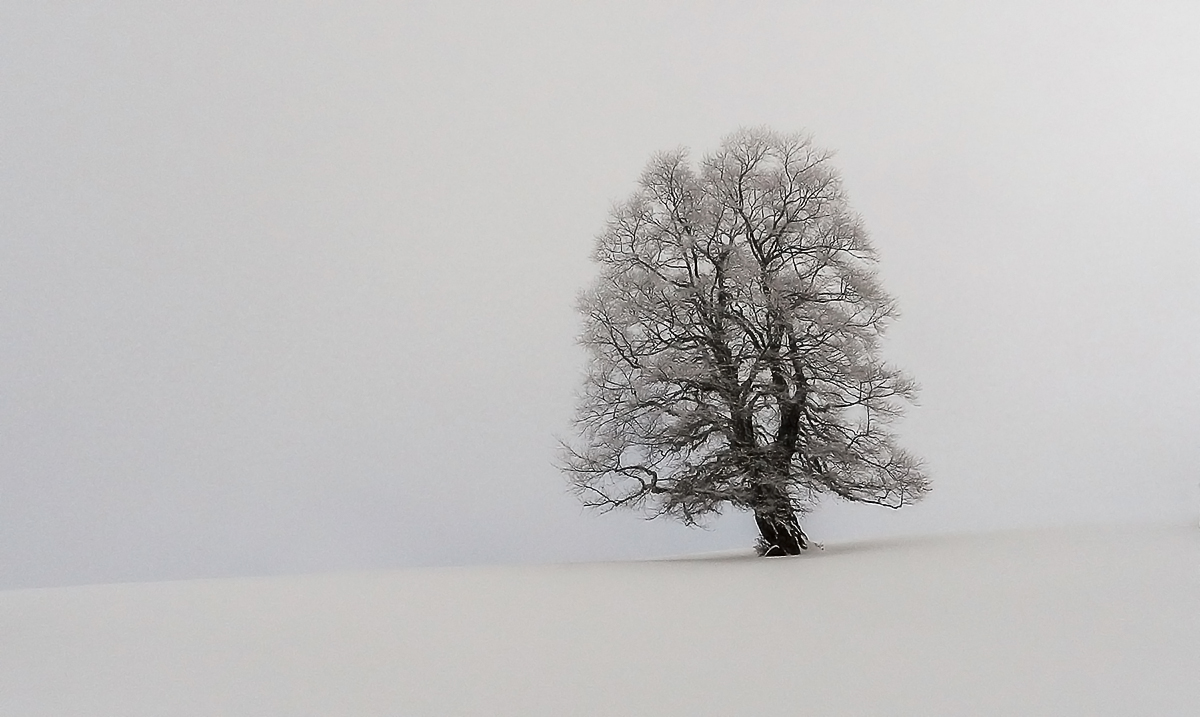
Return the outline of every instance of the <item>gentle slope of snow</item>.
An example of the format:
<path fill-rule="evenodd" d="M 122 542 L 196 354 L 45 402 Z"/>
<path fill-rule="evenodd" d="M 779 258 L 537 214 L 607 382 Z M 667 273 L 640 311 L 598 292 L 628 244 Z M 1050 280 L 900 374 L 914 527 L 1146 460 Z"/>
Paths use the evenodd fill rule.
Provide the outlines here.
<path fill-rule="evenodd" d="M 1158 526 L 989 535 L 837 546 L 801 558 L 765 560 L 730 556 L 702 560 L 406 571 L 261 579 L 118 585 L 0 592 L 0 715 L 184 716 L 189 715 L 747 715 L 764 713 L 810 715 L 1200 715 L 1200 529 Z"/>

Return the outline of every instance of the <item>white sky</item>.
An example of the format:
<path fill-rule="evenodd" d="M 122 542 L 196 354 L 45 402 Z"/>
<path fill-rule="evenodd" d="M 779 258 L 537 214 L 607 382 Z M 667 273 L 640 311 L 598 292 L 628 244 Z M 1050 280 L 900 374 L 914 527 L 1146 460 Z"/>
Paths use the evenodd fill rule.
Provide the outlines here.
<path fill-rule="evenodd" d="M 832 150 L 883 257 L 882 277 L 905 311 L 886 350 L 924 384 L 922 403 L 900 429 L 912 449 L 927 458 L 936 489 L 924 506 L 904 511 L 835 506 L 807 520 L 815 540 L 1051 523 L 1193 517 L 1198 509 L 1200 406 L 1200 11 L 1194 3 L 859 3 L 457 4 L 205 2 L 197 4 L 0 2 L 0 587 L 387 566 L 629 557 L 749 545 L 754 531 L 747 516 L 732 513 L 706 532 L 580 511 L 552 464 L 556 434 L 565 434 L 583 354 L 574 346 L 573 296 L 592 276 L 587 256 L 610 203 L 628 195 L 651 152 L 687 144 L 700 155 L 740 124 L 809 131 Z"/>

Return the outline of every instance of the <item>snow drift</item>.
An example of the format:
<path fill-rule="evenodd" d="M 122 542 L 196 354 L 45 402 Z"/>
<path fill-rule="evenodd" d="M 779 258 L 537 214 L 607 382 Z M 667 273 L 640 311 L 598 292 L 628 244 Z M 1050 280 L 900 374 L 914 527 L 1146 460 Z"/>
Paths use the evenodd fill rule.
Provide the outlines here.
<path fill-rule="evenodd" d="M 984 535 L 839 545 L 796 558 L 758 559 L 745 555 L 654 562 L 445 569 L 0 591 L 0 715 L 176 716 L 225 715 L 1013 715 L 1200 715 L 1200 531 L 1194 527 L 1158 526 Z"/>

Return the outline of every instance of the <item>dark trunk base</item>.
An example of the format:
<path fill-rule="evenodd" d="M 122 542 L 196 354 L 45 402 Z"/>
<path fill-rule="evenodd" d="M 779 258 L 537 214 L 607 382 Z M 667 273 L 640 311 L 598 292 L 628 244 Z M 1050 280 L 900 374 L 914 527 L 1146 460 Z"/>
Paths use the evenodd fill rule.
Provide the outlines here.
<path fill-rule="evenodd" d="M 757 548 L 760 556 L 768 557 L 773 556 L 798 555 L 809 546 L 807 537 L 801 529 L 795 511 L 788 509 L 763 512 L 755 511 L 755 518 L 760 534 Z"/>

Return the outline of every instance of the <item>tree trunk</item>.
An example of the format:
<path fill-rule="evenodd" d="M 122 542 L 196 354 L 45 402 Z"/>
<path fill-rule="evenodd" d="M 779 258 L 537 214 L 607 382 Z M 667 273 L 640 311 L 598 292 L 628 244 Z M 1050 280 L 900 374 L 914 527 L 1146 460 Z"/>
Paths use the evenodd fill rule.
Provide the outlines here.
<path fill-rule="evenodd" d="M 768 510 L 755 509 L 755 518 L 760 534 L 758 549 L 759 555 L 767 557 L 800 554 L 808 545 L 807 538 L 800 526 L 794 510 L 789 506 L 778 506 Z"/>

